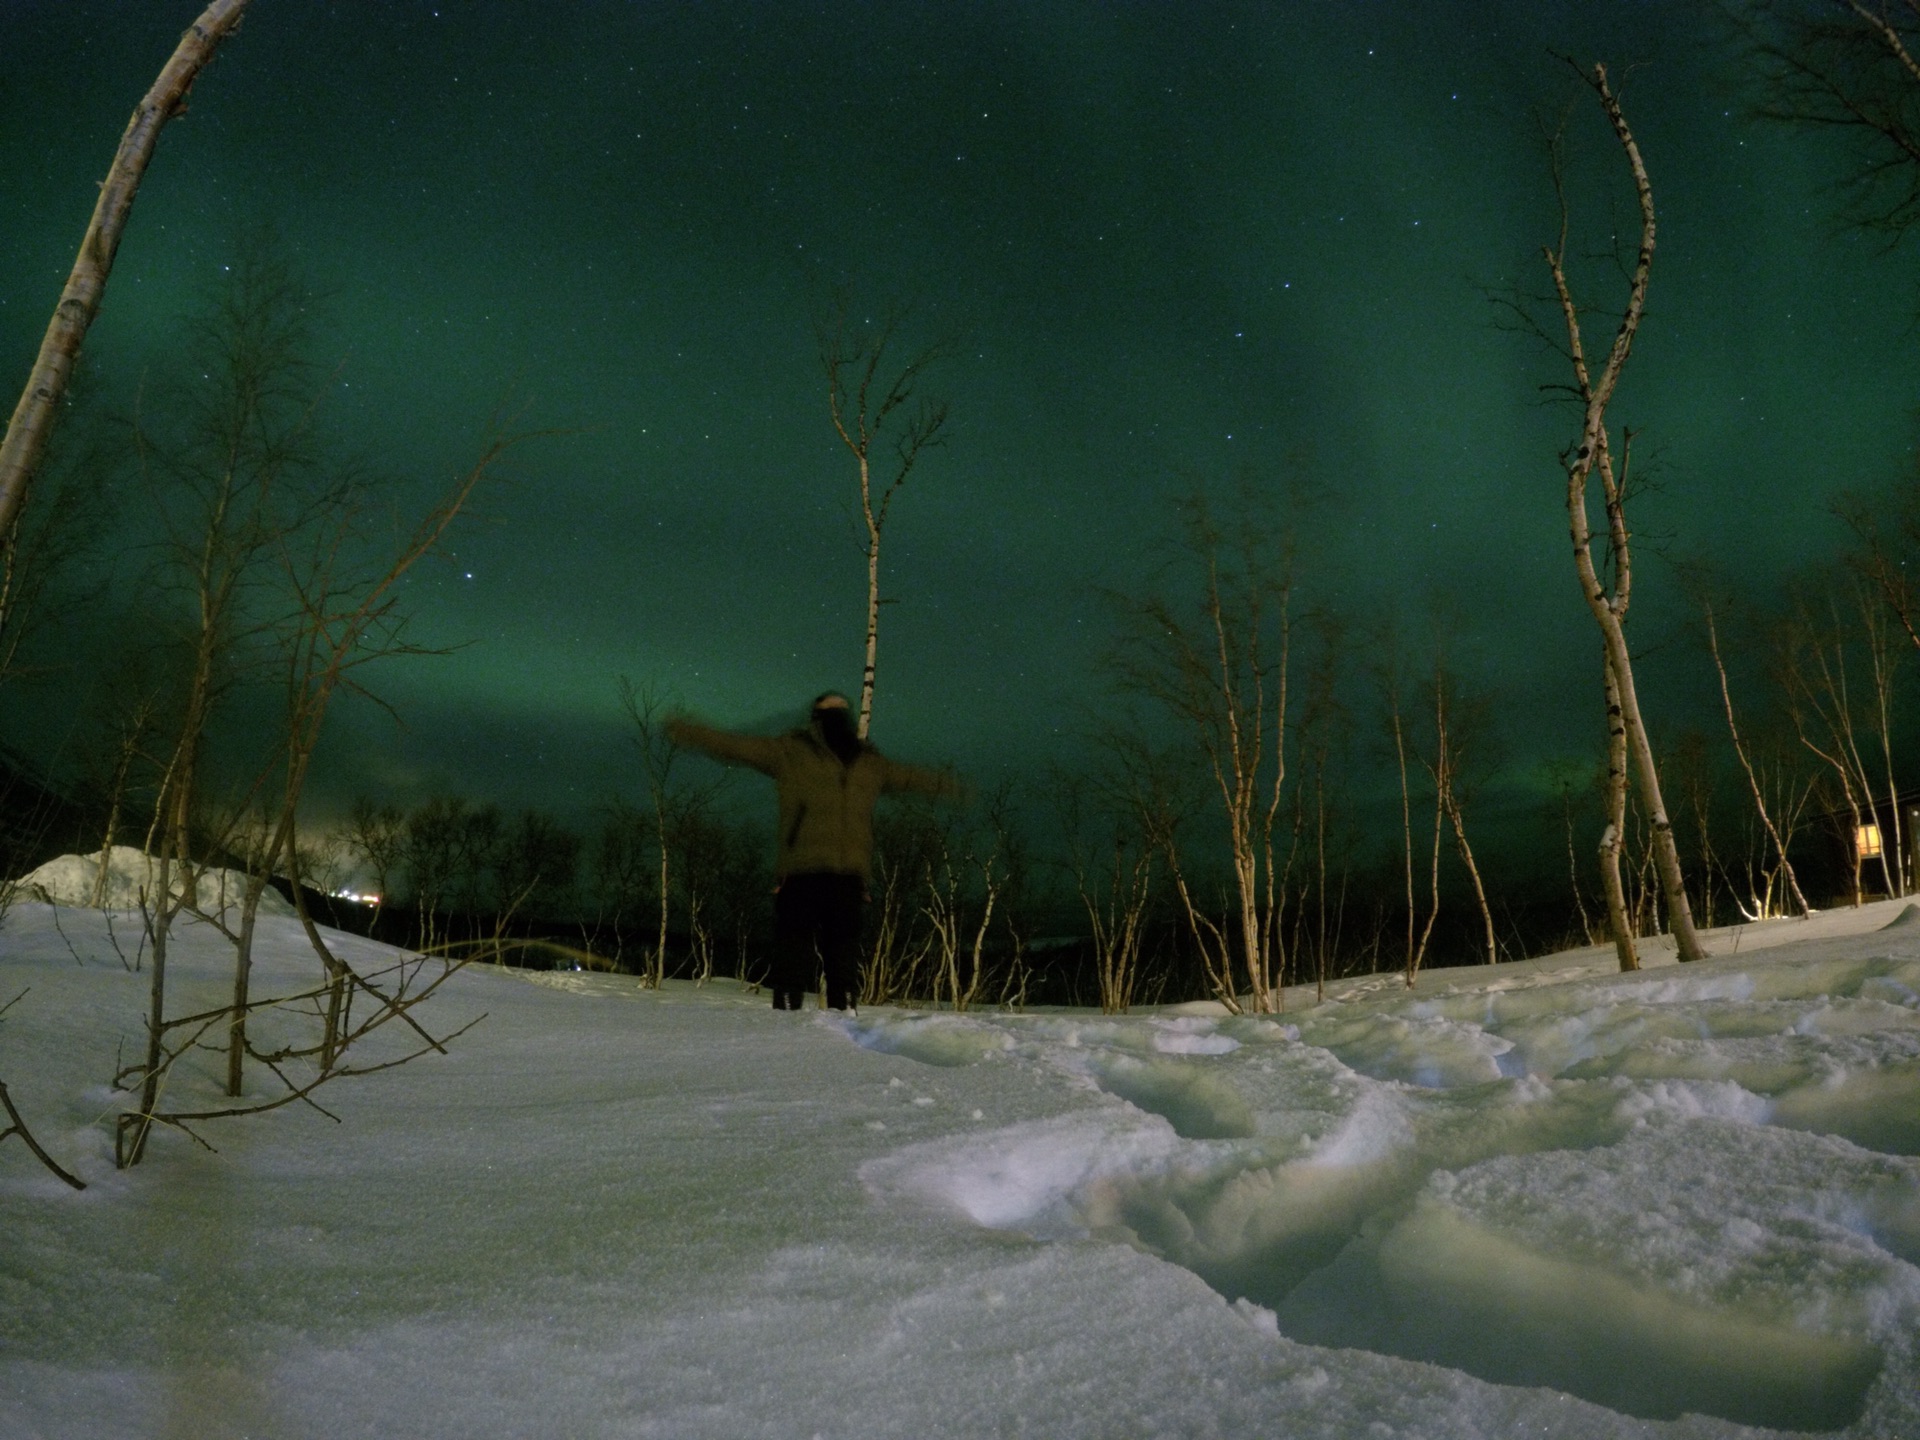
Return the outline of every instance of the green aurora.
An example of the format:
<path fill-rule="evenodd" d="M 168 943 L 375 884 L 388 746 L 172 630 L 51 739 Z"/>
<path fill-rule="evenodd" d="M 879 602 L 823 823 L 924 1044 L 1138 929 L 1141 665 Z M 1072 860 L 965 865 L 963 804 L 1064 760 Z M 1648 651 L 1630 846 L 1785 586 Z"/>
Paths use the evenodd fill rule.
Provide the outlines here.
<path fill-rule="evenodd" d="M 409 803 L 443 790 L 579 815 L 635 787 L 617 678 L 654 681 L 722 724 L 768 723 L 824 687 L 857 685 L 864 585 L 849 463 L 829 427 L 812 325 L 824 297 L 843 284 L 866 306 L 911 303 L 908 341 L 963 337 L 931 382 L 952 404 L 952 442 L 917 471 L 889 526 L 876 737 L 891 753 L 1029 785 L 1076 755 L 1106 696 L 1104 587 L 1136 587 L 1153 572 L 1186 485 L 1305 482 L 1325 497 L 1301 530 L 1301 602 L 1417 630 L 1434 596 L 1456 616 L 1455 658 L 1468 681 L 1498 697 L 1501 767 L 1488 814 L 1531 817 L 1544 764 L 1599 752 L 1598 650 L 1566 553 L 1560 452 L 1574 421 L 1541 395 L 1559 362 L 1501 323 L 1488 295 L 1541 288 L 1555 216 L 1539 125 L 1582 97 L 1559 53 L 1613 64 L 1651 168 L 1662 225 L 1650 316 L 1613 415 L 1636 428 L 1657 487 L 1635 513 L 1646 545 L 1633 626 L 1654 730 L 1710 721 L 1712 699 L 1668 558 L 1708 557 L 1761 596 L 1840 543 L 1830 497 L 1899 476 L 1911 461 L 1912 258 L 1840 225 L 1833 187 L 1843 163 L 1829 143 L 1750 119 L 1751 84 L 1708 10 L 1656 0 L 1279 3 L 530 4 L 491 0 L 259 0 L 161 142 L 84 359 L 89 385 L 116 406 L 177 353 L 185 317 L 215 287 L 248 225 L 271 222 L 327 301 L 321 359 L 340 365 L 329 423 L 397 476 L 396 506 L 421 505 L 474 454 L 488 415 L 504 403 L 555 436 L 526 449 L 441 562 L 411 584 L 419 639 L 457 653 L 393 666 L 377 683 L 406 723 L 346 705 L 327 739 L 316 799 L 322 812 L 357 793 Z M 11 0 L 0 11 L 0 375 L 24 376 L 125 118 L 197 4 Z M 1575 223 L 1598 249 L 1630 211 L 1607 136 L 1576 108 Z M 6 739 L 57 766 L 86 676 L 65 670 L 9 700 Z M 140 625 L 132 565 L 84 624 Z M 1389 783 L 1366 737 L 1354 749 L 1360 793 Z"/>

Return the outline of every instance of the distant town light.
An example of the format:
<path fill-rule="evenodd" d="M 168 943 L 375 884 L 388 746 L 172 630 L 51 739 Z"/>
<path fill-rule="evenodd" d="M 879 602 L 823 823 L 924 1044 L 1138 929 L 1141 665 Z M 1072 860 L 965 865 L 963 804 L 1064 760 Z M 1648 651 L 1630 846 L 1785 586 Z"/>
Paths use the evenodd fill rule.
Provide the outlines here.
<path fill-rule="evenodd" d="M 375 905 L 380 904 L 381 898 L 378 894 L 353 892 L 349 890 L 337 890 L 330 893 L 333 898 L 337 898 L 360 904 Z"/>
<path fill-rule="evenodd" d="M 1862 860 L 1878 858 L 1882 855 L 1882 845 L 1881 830 L 1877 823 L 1869 822 L 1856 826 L 1856 850 L 1858 858 Z"/>

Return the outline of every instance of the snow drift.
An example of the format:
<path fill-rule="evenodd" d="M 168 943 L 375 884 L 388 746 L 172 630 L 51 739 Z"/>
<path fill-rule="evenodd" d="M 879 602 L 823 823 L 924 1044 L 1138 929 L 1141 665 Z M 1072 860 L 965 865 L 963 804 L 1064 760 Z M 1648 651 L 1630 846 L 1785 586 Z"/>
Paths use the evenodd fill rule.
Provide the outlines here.
<path fill-rule="evenodd" d="M 1710 1437 L 1816 1432 L 1879 1440 L 1920 1433 L 1920 926 L 1876 932 L 1894 907 L 1720 937 L 1717 959 L 1619 977 L 1601 953 L 1425 976 L 1415 993 L 1373 977 L 1287 1016 L 871 1013 L 778 1015 L 731 984 L 643 991 L 628 977 L 468 970 L 429 1001 L 436 1031 L 488 1015 L 445 1055 L 326 1090 L 331 1117 L 293 1107 L 209 1133 L 218 1155 L 163 1134 L 139 1170 L 111 1170 L 112 1055 L 137 1039 L 145 982 L 110 947 L 107 917 L 19 904 L 0 933 L 0 1024 L 0 1071 L 41 1140 L 91 1188 L 72 1193 L 11 1144 L 0 1155 L 0 1438 L 20 1436 L 977 1436 Z M 185 926 L 172 960 L 182 1008 L 218 1000 L 228 963 L 207 926 Z M 263 919 L 255 986 L 309 984 L 315 963 L 291 921 Z M 355 963 L 376 964 L 381 947 L 341 937 Z M 212 1088 L 218 1056 L 174 1084 Z"/>

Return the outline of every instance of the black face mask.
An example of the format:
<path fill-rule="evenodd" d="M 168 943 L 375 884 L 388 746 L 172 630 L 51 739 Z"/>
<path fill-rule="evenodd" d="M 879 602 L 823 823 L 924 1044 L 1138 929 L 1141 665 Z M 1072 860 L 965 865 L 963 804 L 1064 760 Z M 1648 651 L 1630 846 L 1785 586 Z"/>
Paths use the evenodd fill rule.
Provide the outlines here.
<path fill-rule="evenodd" d="M 857 735 L 853 719 L 848 708 L 835 706 L 816 709 L 812 712 L 812 721 L 821 738 L 832 752 L 846 765 L 851 765 L 863 751 L 864 745 Z"/>

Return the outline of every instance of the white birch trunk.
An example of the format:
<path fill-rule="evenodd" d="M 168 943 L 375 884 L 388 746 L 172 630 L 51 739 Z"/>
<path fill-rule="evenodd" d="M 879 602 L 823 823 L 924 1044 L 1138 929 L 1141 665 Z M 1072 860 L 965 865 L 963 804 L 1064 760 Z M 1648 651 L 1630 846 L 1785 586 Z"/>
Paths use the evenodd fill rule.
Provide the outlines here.
<path fill-rule="evenodd" d="M 1629 760 L 1652 831 L 1650 843 L 1680 961 L 1689 962 L 1706 956 L 1692 922 L 1691 909 L 1651 746 L 1644 723 L 1622 624 L 1630 587 L 1630 559 L 1621 496 L 1612 479 L 1605 415 L 1643 314 L 1656 233 L 1651 187 L 1641 154 L 1608 82 L 1605 66 L 1595 65 L 1589 80 L 1624 151 L 1631 170 L 1642 219 L 1642 235 L 1625 310 L 1601 373 L 1591 378 L 1587 366 L 1578 311 L 1563 270 L 1567 243 L 1564 222 L 1558 250 L 1545 251 L 1568 332 L 1570 354 L 1585 410 L 1579 446 L 1568 459 L 1567 504 L 1576 571 L 1584 598 L 1602 634 L 1625 729 Z M 1592 537 L 1586 509 L 1586 487 L 1597 466 L 1600 470 L 1618 574 L 1617 595 L 1610 596 L 1598 576 L 1591 551 Z"/>
<path fill-rule="evenodd" d="M 186 31 L 152 87 L 135 108 L 105 180 L 73 266 L 0 447 L 0 536 L 9 533 L 17 520 L 31 477 L 41 457 L 85 336 L 97 312 L 135 197 L 164 125 L 178 113 L 195 78 L 240 19 L 248 0 L 215 0 Z"/>

